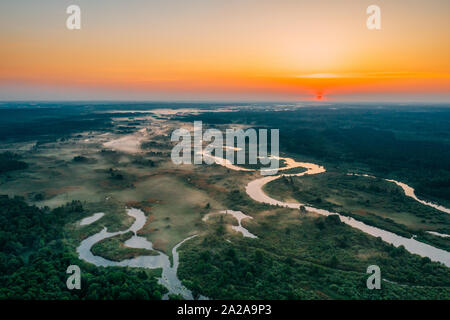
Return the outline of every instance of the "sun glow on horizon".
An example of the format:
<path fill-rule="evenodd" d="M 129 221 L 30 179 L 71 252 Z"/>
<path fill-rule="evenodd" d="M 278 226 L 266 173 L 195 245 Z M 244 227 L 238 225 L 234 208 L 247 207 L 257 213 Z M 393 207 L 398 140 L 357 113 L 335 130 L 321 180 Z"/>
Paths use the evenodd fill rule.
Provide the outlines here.
<path fill-rule="evenodd" d="M 4 16 L 0 21 L 0 29 L 9 31 L 0 34 L 0 99 L 45 96 L 52 97 L 51 90 L 61 94 L 91 97 L 100 96 L 120 96 L 162 99 L 182 98 L 229 99 L 312 99 L 320 101 L 352 95 L 378 98 L 382 95 L 396 95 L 400 97 L 421 96 L 426 98 L 443 97 L 450 100 L 450 20 L 446 12 L 450 12 L 450 5 L 434 0 L 425 3 L 414 0 L 382 3 L 383 29 L 378 31 L 370 31 L 365 27 L 367 2 L 340 1 L 324 0 L 322 5 L 309 1 L 269 0 L 215 3 L 204 0 L 197 0 L 190 4 L 175 0 L 166 2 L 130 0 L 127 4 L 79 0 L 83 17 L 82 30 L 70 31 L 64 28 L 65 5 L 45 0 L 38 6 L 46 8 L 44 16 L 34 14 L 38 5 L 34 3 L 21 3 L 7 0 L 0 3 L 0 11 Z M 104 14 L 105 5 L 109 10 Z"/>

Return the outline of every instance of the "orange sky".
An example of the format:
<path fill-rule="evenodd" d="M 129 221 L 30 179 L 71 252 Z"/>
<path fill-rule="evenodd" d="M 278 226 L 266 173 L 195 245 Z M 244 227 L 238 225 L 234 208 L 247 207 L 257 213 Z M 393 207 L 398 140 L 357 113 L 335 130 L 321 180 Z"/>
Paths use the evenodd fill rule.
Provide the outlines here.
<path fill-rule="evenodd" d="M 331 100 L 352 99 L 352 96 L 370 100 L 395 97 L 401 99 L 450 100 L 450 0 L 417 1 L 413 0 L 379 1 L 317 0 L 232 0 L 102 1 L 77 1 L 82 11 L 82 30 L 70 31 L 65 28 L 65 9 L 72 1 L 43 0 L 38 2 L 5 0 L 0 3 L 0 99 L 49 99 L 61 97 L 95 99 L 119 98 L 128 99 L 227 99 L 296 100 L 321 98 Z M 366 7 L 376 2 L 382 9 L 382 31 L 371 31 L 366 28 Z"/>

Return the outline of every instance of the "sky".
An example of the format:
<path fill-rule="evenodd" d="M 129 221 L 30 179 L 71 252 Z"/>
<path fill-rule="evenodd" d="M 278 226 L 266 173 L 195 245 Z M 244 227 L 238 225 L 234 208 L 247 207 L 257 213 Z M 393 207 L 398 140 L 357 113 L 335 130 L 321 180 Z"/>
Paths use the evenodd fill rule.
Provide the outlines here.
<path fill-rule="evenodd" d="M 0 100 L 158 100 L 301 101 L 305 100 L 342 101 L 405 101 L 450 102 L 450 1 L 444 0 L 178 0 L 1 0 L 0 5 Z M 66 25 L 66 8 L 73 3 L 81 7 L 81 30 L 67 30 Z M 374 3 L 381 8 L 381 30 L 368 30 L 366 8 Z"/>

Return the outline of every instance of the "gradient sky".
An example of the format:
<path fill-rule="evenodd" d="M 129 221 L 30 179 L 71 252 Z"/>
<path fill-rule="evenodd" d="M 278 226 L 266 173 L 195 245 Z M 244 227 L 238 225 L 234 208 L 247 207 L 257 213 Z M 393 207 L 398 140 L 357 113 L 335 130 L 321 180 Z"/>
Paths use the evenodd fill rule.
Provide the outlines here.
<path fill-rule="evenodd" d="M 1 0 L 0 8 L 0 100 L 115 100 L 313 100 L 322 99 L 332 101 L 358 100 L 379 101 L 450 101 L 450 1 L 446 0 L 223 0 L 73 0 Z M 366 28 L 366 8 L 372 4 L 380 5 L 382 14 L 382 31 L 371 31 Z M 71 4 L 80 5 L 82 13 L 82 29 L 74 31 L 66 29 L 66 7 Z"/>

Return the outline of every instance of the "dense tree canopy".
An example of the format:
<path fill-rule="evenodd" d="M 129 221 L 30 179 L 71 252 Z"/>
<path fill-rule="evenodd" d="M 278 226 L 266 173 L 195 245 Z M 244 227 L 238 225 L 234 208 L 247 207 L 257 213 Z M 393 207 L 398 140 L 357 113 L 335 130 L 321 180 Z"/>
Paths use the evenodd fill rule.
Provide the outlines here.
<path fill-rule="evenodd" d="M 84 213 L 81 203 L 74 201 L 54 210 L 40 209 L 34 206 L 29 206 L 20 198 L 11 199 L 6 196 L 0 196 L 0 299 L 161 299 L 162 295 L 167 290 L 158 284 L 155 278 L 142 270 L 119 268 L 99 268 L 79 260 L 74 250 L 69 249 L 64 238 L 64 224 L 80 219 Z M 81 290 L 68 290 L 66 286 L 67 277 L 66 270 L 69 265 L 79 265 L 82 273 L 82 281 Z"/>

